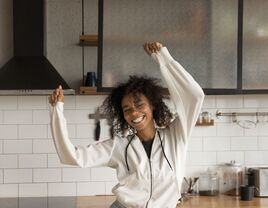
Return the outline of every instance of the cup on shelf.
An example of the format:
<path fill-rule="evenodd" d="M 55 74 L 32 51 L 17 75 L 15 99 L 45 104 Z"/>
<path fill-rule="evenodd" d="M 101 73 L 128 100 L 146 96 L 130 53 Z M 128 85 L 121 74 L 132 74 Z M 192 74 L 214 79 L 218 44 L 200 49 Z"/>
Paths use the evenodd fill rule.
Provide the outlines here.
<path fill-rule="evenodd" d="M 94 72 L 87 72 L 87 74 L 85 82 L 85 86 L 95 87 L 96 85 L 97 78 L 96 77 L 96 73 Z"/>

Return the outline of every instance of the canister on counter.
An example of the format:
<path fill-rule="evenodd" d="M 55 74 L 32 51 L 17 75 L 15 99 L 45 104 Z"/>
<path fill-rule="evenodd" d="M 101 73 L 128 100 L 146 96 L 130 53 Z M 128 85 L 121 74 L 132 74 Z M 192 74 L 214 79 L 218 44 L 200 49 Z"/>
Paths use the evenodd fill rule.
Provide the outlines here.
<path fill-rule="evenodd" d="M 240 192 L 240 186 L 242 185 L 243 179 L 243 169 L 241 165 L 241 164 L 234 162 L 236 161 L 231 161 L 230 163 L 226 163 L 221 166 L 220 171 L 220 192 L 227 195 L 235 196 L 239 196 Z"/>
<path fill-rule="evenodd" d="M 206 172 L 200 174 L 199 181 L 199 195 L 206 196 L 217 196 L 219 193 L 219 183 L 218 176 L 217 172 L 212 171 L 208 169 Z"/>

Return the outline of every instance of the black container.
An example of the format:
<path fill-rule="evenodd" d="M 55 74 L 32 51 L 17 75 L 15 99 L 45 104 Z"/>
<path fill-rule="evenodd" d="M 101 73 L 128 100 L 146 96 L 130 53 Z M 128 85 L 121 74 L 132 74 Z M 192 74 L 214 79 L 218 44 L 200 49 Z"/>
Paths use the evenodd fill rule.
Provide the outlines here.
<path fill-rule="evenodd" d="M 87 72 L 86 81 L 85 82 L 85 86 L 95 87 L 96 85 L 96 80 L 97 82 L 96 77 L 96 76 L 95 72 Z"/>
<path fill-rule="evenodd" d="M 241 185 L 240 188 L 240 199 L 244 201 L 249 201 L 253 199 L 254 195 L 254 191 L 255 187 L 253 186 L 245 185 Z"/>

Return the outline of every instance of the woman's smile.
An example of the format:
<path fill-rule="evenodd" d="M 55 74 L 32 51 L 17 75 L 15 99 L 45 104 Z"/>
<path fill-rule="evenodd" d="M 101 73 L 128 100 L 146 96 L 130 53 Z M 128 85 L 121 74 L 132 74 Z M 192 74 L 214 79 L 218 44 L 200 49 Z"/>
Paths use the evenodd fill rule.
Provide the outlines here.
<path fill-rule="evenodd" d="M 145 116 L 141 116 L 137 118 L 131 121 L 133 122 L 131 123 L 138 124 L 142 122 L 144 120 Z"/>

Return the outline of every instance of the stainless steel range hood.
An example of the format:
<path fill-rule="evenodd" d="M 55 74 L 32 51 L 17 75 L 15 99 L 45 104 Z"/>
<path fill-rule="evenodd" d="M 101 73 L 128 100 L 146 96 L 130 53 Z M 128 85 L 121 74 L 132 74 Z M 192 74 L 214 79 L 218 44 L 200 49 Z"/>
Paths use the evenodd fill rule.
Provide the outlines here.
<path fill-rule="evenodd" d="M 76 92 L 68 86 L 68 85 L 49 61 L 43 54 L 44 48 L 44 0 L 13 0 L 13 19 L 14 51 L 14 55 L 0 70 L 0 95 L 48 95 L 59 85 L 61 84 L 66 94 L 73 94 Z"/>

